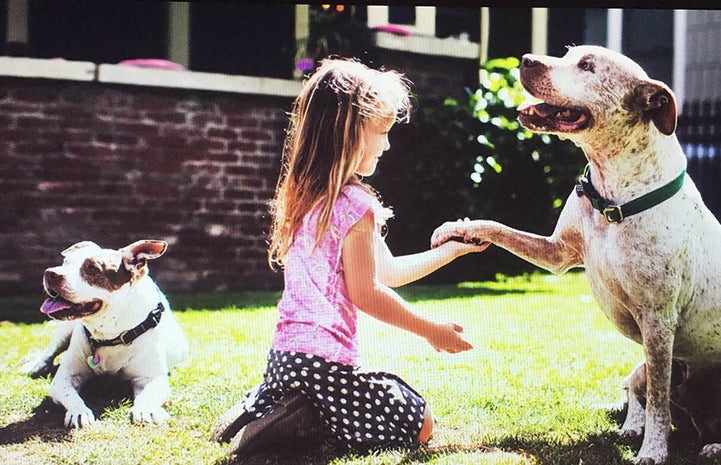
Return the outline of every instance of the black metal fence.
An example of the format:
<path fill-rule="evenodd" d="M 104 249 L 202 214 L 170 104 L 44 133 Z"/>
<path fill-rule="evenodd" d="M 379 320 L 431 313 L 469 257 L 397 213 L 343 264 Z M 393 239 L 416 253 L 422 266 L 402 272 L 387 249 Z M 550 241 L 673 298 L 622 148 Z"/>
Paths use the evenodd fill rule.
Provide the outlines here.
<path fill-rule="evenodd" d="M 677 135 L 687 157 L 688 161 L 688 172 L 698 187 L 706 204 L 717 218 L 721 219 L 721 100 L 716 101 L 697 101 L 685 103 L 678 119 Z"/>

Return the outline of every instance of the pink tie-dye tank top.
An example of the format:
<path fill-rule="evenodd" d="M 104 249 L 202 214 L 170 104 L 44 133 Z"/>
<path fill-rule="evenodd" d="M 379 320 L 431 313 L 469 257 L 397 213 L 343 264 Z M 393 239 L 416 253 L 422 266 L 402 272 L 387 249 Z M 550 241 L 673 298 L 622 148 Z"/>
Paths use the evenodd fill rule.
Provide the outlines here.
<path fill-rule="evenodd" d="M 343 241 L 349 230 L 369 209 L 373 210 L 376 221 L 383 218 L 383 210 L 376 197 L 359 185 L 348 185 L 343 189 L 334 206 L 329 228 L 315 248 L 316 227 L 319 214 L 319 208 L 306 215 L 285 258 L 285 286 L 278 308 L 279 316 L 271 346 L 273 350 L 303 352 L 323 357 L 335 362 L 350 365 L 358 365 L 358 350 L 356 338 L 357 326 L 357 308 L 348 298 L 343 271 L 342 254 Z"/>

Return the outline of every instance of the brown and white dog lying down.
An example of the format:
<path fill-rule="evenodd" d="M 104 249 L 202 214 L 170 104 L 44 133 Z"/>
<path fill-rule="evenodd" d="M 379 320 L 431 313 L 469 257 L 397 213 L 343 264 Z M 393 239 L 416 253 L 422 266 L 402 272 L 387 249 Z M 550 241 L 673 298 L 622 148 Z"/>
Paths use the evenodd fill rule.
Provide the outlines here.
<path fill-rule="evenodd" d="M 432 247 L 455 238 L 468 241 L 493 243 L 546 270 L 560 274 L 574 267 L 585 267 L 591 290 L 604 313 L 622 334 L 644 346 L 646 371 L 645 411 L 631 412 L 621 431 L 626 436 L 645 434 L 636 461 L 647 465 L 666 462 L 671 424 L 670 407 L 672 360 L 676 359 L 688 369 L 691 384 L 701 382 L 709 376 L 695 376 L 721 363 L 721 226 L 703 202 L 694 182 L 685 174 L 686 158 L 674 133 L 677 116 L 675 96 L 664 83 L 650 79 L 638 64 L 618 53 L 596 46 L 571 47 L 563 58 L 524 55 L 520 70 L 521 81 L 528 93 L 544 102 L 520 106 L 519 121 L 527 128 L 569 139 L 582 149 L 588 162 L 586 173 L 568 199 L 550 237 L 520 231 L 490 220 L 447 222 L 436 230 L 432 238 Z M 704 455 L 718 451 L 721 447 L 704 447 Z"/>
<path fill-rule="evenodd" d="M 51 398 L 66 409 L 65 426 L 78 428 L 95 423 L 95 416 L 79 395 L 79 389 L 89 378 L 103 374 L 116 375 L 130 381 L 135 396 L 131 411 L 132 421 L 138 423 L 163 423 L 170 417 L 163 407 L 170 394 L 168 372 L 188 353 L 188 342 L 172 313 L 166 297 L 148 274 L 147 260 L 158 258 L 165 252 L 167 245 L 164 241 L 140 240 L 118 250 L 104 249 L 92 242 L 79 242 L 62 252 L 64 260 L 61 266 L 46 269 L 43 278 L 44 288 L 49 297 L 42 305 L 41 311 L 59 322 L 49 345 L 37 359 L 26 364 L 22 370 L 34 377 L 51 373 L 55 357 L 67 350 L 50 385 L 49 392 Z"/>

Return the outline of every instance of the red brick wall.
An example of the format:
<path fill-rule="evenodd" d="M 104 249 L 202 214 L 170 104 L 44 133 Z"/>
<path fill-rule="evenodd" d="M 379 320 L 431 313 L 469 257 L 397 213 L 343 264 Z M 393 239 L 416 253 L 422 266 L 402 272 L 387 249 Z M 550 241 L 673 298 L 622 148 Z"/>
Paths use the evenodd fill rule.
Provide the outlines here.
<path fill-rule="evenodd" d="M 78 241 L 92 240 L 103 246 L 117 248 L 141 238 L 164 239 L 170 244 L 167 254 L 152 264 L 153 275 L 166 291 L 195 291 L 281 288 L 283 274 L 271 272 L 267 264 L 268 203 L 274 191 L 291 98 L 88 82 L 0 77 L 0 256 L 0 294 L 40 292 L 43 269 L 61 263 L 60 251 Z M 378 49 L 377 63 L 406 73 L 415 84 L 415 92 L 463 96 L 465 86 L 477 87 L 477 63 L 473 60 L 425 56 Z"/>
<path fill-rule="evenodd" d="M 60 251 L 79 240 L 92 240 L 103 246 L 117 248 L 141 238 L 163 239 L 170 243 L 167 254 L 150 265 L 156 279 L 166 291 L 279 288 L 283 277 L 269 270 L 266 259 L 266 241 L 269 221 L 267 204 L 274 192 L 290 98 L 223 93 L 34 79 L 0 78 L 0 179 L 3 199 L 0 203 L 0 293 L 40 292 L 43 269 L 61 263 Z"/>

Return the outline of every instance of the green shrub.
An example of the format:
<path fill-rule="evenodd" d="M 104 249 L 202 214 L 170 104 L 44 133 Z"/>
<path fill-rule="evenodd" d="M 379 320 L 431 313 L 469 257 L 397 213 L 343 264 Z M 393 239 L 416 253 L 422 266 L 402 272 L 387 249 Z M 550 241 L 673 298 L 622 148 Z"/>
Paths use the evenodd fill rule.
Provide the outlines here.
<path fill-rule="evenodd" d="M 391 149 L 382 159 L 377 172 L 370 181 L 382 195 L 385 203 L 394 208 L 395 218 L 389 225 L 388 243 L 395 254 L 411 253 L 427 248 L 432 231 L 443 222 L 465 217 L 494 219 L 514 227 L 542 234 L 550 234 L 562 207 L 585 163 L 584 157 L 572 143 L 551 136 L 534 134 L 521 126 L 517 119 L 517 107 L 525 98 L 518 76 L 518 58 L 488 60 L 481 69 L 481 86 L 476 92 L 468 92 L 468 100 L 460 101 L 435 95 L 418 95 L 410 124 L 397 126 L 391 133 Z M 498 273 L 517 274 L 532 270 L 532 266 L 508 254 L 491 248 L 482 259 L 467 257 L 431 278 L 436 281 L 486 279 Z"/>

